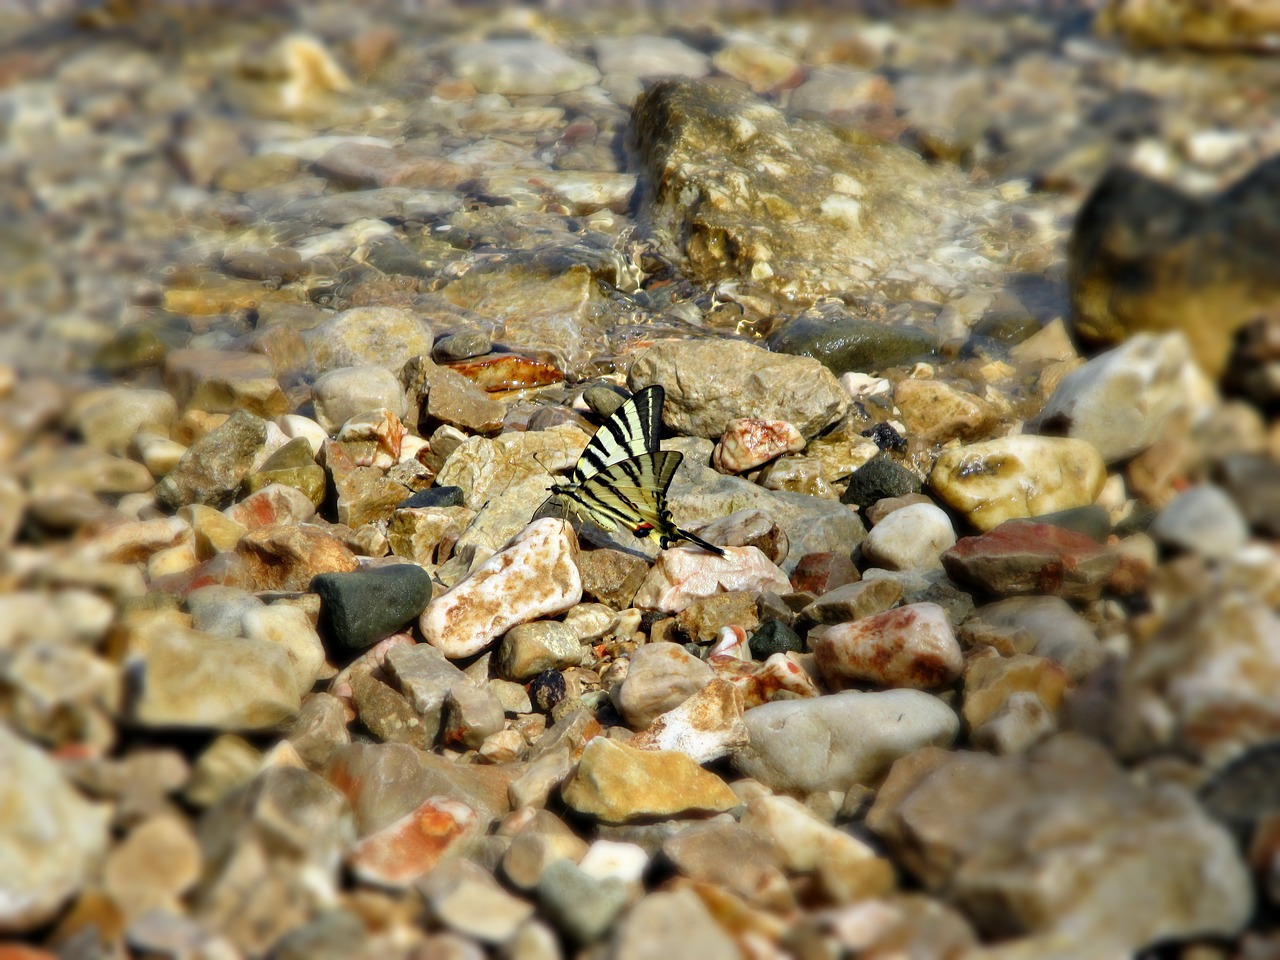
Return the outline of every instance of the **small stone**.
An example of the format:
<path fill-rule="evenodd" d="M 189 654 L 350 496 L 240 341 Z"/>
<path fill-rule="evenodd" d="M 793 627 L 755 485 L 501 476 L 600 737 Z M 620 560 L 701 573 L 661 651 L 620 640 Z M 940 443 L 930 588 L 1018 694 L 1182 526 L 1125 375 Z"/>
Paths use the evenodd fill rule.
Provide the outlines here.
<path fill-rule="evenodd" d="M 440 364 L 470 359 L 488 354 L 492 349 L 492 342 L 489 336 L 483 332 L 473 331 L 446 335 L 437 340 L 433 346 L 431 353 L 432 360 Z"/>
<path fill-rule="evenodd" d="M 620 960 L 645 960 L 649 958 L 669 956 L 695 956 L 703 960 L 740 960 L 742 953 L 734 939 L 719 924 L 698 894 L 692 889 L 680 889 L 669 892 L 655 892 L 641 899 L 616 928 L 610 944 L 610 956 Z"/>
<path fill-rule="evenodd" d="M 560 859 L 549 865 L 540 877 L 536 891 L 541 908 L 551 922 L 572 942 L 579 945 L 592 944 L 607 932 L 627 904 L 629 892 L 626 884 L 619 879 L 611 877 L 600 878 L 587 873 L 567 859 Z"/>
<path fill-rule="evenodd" d="M 252 414 L 237 410 L 226 422 L 189 446 L 176 467 L 156 487 L 157 502 L 174 509 L 193 502 L 220 508 L 229 504 L 252 467 L 254 459 L 265 443 L 267 435 L 265 422 Z"/>
<path fill-rule="evenodd" d="M 505 714 L 501 703 L 487 685 L 477 685 L 469 680 L 452 684 L 445 699 L 441 738 L 444 745 L 457 744 L 470 749 L 479 749 L 486 739 L 504 728 Z"/>
<path fill-rule="evenodd" d="M 92 393 L 73 408 L 74 425 L 86 443 L 112 454 L 121 455 L 126 453 L 135 434 L 147 430 L 157 435 L 166 435 L 169 427 L 177 419 L 177 403 L 167 391 L 137 389 L 118 387 Z"/>
<path fill-rule="evenodd" d="M 984 439 L 992 434 L 999 422 L 999 412 L 990 402 L 943 381 L 922 379 L 905 379 L 898 383 L 894 392 L 894 402 L 901 411 L 902 421 L 909 432 L 929 444 L 937 444 L 956 439 L 968 442 Z"/>
<path fill-rule="evenodd" d="M 328 636 L 340 650 L 362 650 L 387 637 L 422 613 L 431 598 L 432 584 L 430 576 L 422 567 L 412 563 L 395 563 L 372 569 L 320 574 L 310 581 L 309 590 L 319 595 L 321 600 L 321 623 Z"/>
<path fill-rule="evenodd" d="M 416 357 L 404 366 L 400 376 L 406 387 L 411 423 L 416 409 L 418 422 L 430 421 L 451 425 L 472 433 L 492 433 L 501 429 L 506 413 L 506 404 L 490 399 L 484 390 L 453 369 L 435 364 L 426 357 Z"/>
<path fill-rule="evenodd" d="M 1248 542 L 1249 532 L 1247 524 L 1232 499 L 1218 486 L 1202 485 L 1186 489 L 1162 508 L 1149 529 L 1152 536 L 1165 547 L 1177 550 L 1193 552 L 1212 559 L 1226 559 L 1238 552 Z"/>
<path fill-rule="evenodd" d="M 711 71 L 710 57 L 674 37 L 647 35 L 628 35 L 623 36 L 600 36 L 593 43 L 598 68 L 606 74 L 623 74 L 643 79 L 653 79 L 663 76 L 679 76 L 700 77 Z"/>
<path fill-rule="evenodd" d="M 723 628 L 730 625 L 740 627 L 747 631 L 754 630 L 758 622 L 755 597 L 753 593 L 736 591 L 697 598 L 676 616 L 677 627 L 683 635 L 696 642 L 704 643 L 715 639 Z"/>
<path fill-rule="evenodd" d="M 423 801 L 414 809 L 386 827 L 363 837 L 350 851 L 349 864 L 354 874 L 364 882 L 392 888 L 405 888 L 429 873 L 449 854 L 460 847 L 481 829 L 477 813 L 463 802 L 443 796 L 432 796 Z"/>
<path fill-rule="evenodd" d="M 562 790 L 565 803 L 579 812 L 609 822 L 624 822 L 639 818 L 664 817 L 696 811 L 715 812 L 732 809 L 739 801 L 719 777 L 705 771 L 683 753 L 664 751 L 653 752 L 637 750 L 603 737 L 596 737 L 585 748 L 574 777 Z"/>
<path fill-rule="evenodd" d="M 619 550 L 607 549 L 583 550 L 579 555 L 578 564 L 583 583 L 584 596 L 592 598 L 620 610 L 630 606 L 649 569 L 648 564 L 644 560 Z"/>
<path fill-rule="evenodd" d="M 386 408 L 402 419 L 407 413 L 407 403 L 403 388 L 395 374 L 381 366 L 352 366 L 333 369 L 317 378 L 312 388 L 317 423 L 328 434 L 332 434 L 351 417 L 371 411 Z"/>
<path fill-rule="evenodd" d="M 583 646 L 574 630 L 566 624 L 554 621 L 535 621 L 515 626 L 507 631 L 498 649 L 497 668 L 500 676 L 510 680 L 524 682 L 547 670 L 559 670 L 578 665 L 582 660 Z"/>
<path fill-rule="evenodd" d="M 829 592 L 802 609 L 799 614 L 802 619 L 820 625 L 849 623 L 885 612 L 903 598 L 903 587 L 892 579 L 876 578 L 845 585 Z"/>
<path fill-rule="evenodd" d="M 304 523 L 314 518 L 315 508 L 313 500 L 295 487 L 278 484 L 272 484 L 262 488 L 222 511 L 228 519 L 249 531 L 276 524 Z"/>
<path fill-rule="evenodd" d="M 787 625 L 776 619 L 766 619 L 750 637 L 750 649 L 752 656 L 758 660 L 765 660 L 776 653 L 799 652 L 804 649 L 804 640 Z"/>
<path fill-rule="evenodd" d="M 179 509 L 178 516 L 187 521 L 191 526 L 198 556 L 203 559 L 208 559 L 217 554 L 233 550 L 247 530 L 243 525 L 231 519 L 220 511 L 202 504 L 190 504 Z"/>
<path fill-rule="evenodd" d="M 727 547 L 755 546 L 774 564 L 781 565 L 788 557 L 790 550 L 790 542 L 787 534 L 766 510 L 757 509 L 737 510 L 712 522 L 702 528 L 699 535 L 715 544 Z"/>
<path fill-rule="evenodd" d="M 810 637 L 810 647 L 823 674 L 831 682 L 848 679 L 870 682 L 881 686 L 926 689 L 944 686 L 959 676 L 965 662 L 948 613 L 934 603 L 914 603 L 852 623 L 832 626 Z"/>
<path fill-rule="evenodd" d="M 236 555 L 242 558 L 254 582 L 259 590 L 307 591 L 317 574 L 335 572 L 350 572 L 359 566 L 355 556 L 344 543 L 319 526 L 299 524 L 276 524 L 246 533 L 237 544 Z"/>
<path fill-rule="evenodd" d="M 891 570 L 913 570 L 939 566 L 941 553 L 955 544 L 956 536 L 950 520 L 944 511 L 931 504 L 912 504 L 895 511 L 872 527 L 862 545 L 863 558 L 872 564 Z"/>
<path fill-rule="evenodd" d="M 654 642 L 640 647 L 632 654 L 626 678 L 611 694 L 613 703 L 629 726 L 638 730 L 644 729 L 660 715 L 678 706 L 709 683 L 713 676 L 712 668 L 675 643 Z"/>
<path fill-rule="evenodd" d="M 806 794 L 826 790 L 846 791 L 857 784 L 875 784 L 896 760 L 925 746 L 950 744 L 959 733 L 960 721 L 952 709 L 935 697 L 918 690 L 902 689 L 879 692 L 849 691 L 811 699 L 778 701 L 751 708 L 745 716 L 751 743 L 733 756 L 734 768 L 779 792 Z"/>
<path fill-rule="evenodd" d="M 409 358 L 430 352 L 434 337 L 429 323 L 409 310 L 392 306 L 361 306 L 342 311 L 304 334 L 316 371 L 322 373 L 343 368 L 378 366 L 396 374 Z"/>
<path fill-rule="evenodd" d="M 781 856 L 772 842 L 742 825 L 731 821 L 688 825 L 663 841 L 661 850 L 664 856 L 682 875 L 695 882 L 725 889 L 759 909 L 786 910 L 795 906 L 791 889 L 780 867 Z"/>
<path fill-rule="evenodd" d="M 578 550 L 576 535 L 565 521 L 548 518 L 531 523 L 517 537 L 457 585 L 434 599 L 422 614 L 420 625 L 424 638 L 453 659 L 480 652 L 510 628 L 538 617 L 562 613 L 581 601 L 582 587 L 575 560 Z"/>
<path fill-rule="evenodd" d="M 781 88 L 804 74 L 800 63 L 782 49 L 749 37 L 733 37 L 712 56 L 712 64 L 722 73 L 744 83 L 756 94 Z"/>
<path fill-rule="evenodd" d="M 727 591 L 743 591 L 754 594 L 765 591 L 790 592 L 790 583 L 785 574 L 756 547 L 727 547 L 722 558 L 694 546 L 678 546 L 661 552 L 632 602 L 637 608 L 676 613 L 686 608 L 696 599 Z"/>
<path fill-rule="evenodd" d="M 1052 717 L 1060 711 L 1065 696 L 1071 685 L 1070 677 L 1060 666 L 1045 658 L 1023 654 L 1016 654 L 1010 657 L 983 657 L 972 659 L 966 667 L 964 681 L 964 701 L 962 716 L 970 731 L 980 728 L 999 713 L 1014 694 L 1030 693 L 1036 696 Z"/>
<path fill-rule="evenodd" d="M 13 933 L 34 932 L 55 918 L 66 902 L 84 887 L 109 846 L 110 809 L 105 805 L 89 803 L 64 777 L 55 760 L 0 723 L 0 764 L 7 774 L 0 778 L 0 803 L 5 811 L 6 827 L 0 837 L 0 929 Z"/>
<path fill-rule="evenodd" d="M 645 750 L 670 750 L 684 753 L 697 763 L 704 764 L 729 754 L 747 743 L 747 731 L 743 722 L 744 698 L 735 685 L 722 679 L 714 679 L 678 706 L 660 715 L 643 731 L 627 741 L 629 747 Z"/>
<path fill-rule="evenodd" d="M 1107 656 L 1105 649 L 1098 641 L 1095 628 L 1060 597 L 1030 596 L 1009 598 L 978 608 L 975 612 L 977 621 L 1026 633 L 1032 641 L 1031 649 L 1023 651 L 1047 658 L 1062 666 L 1075 681 L 1088 676 L 1104 662 Z"/>
<path fill-rule="evenodd" d="M 104 885 L 113 902 L 119 906 L 126 920 L 137 918 L 153 909 L 180 912 L 180 898 L 199 880 L 201 869 L 200 847 L 190 829 L 175 816 L 159 815 L 139 824 L 113 849 L 104 866 Z"/>
<path fill-rule="evenodd" d="M 449 53 L 449 63 L 454 74 L 471 82 L 479 92 L 509 95 L 549 95 L 570 92 L 596 82 L 600 75 L 593 67 L 572 58 L 558 47 L 543 41 L 505 38 L 453 45 Z"/>
<path fill-rule="evenodd" d="M 728 422 L 713 454 L 713 465 L 723 473 L 742 473 L 764 464 L 785 453 L 797 452 L 805 448 L 805 439 L 793 425 L 785 421 L 736 418 Z"/>
<path fill-rule="evenodd" d="M 310 770 L 320 768 L 327 762 L 335 747 L 351 741 L 347 725 L 346 707 L 339 699 L 326 693 L 313 693 L 304 698 L 300 712 L 285 733 L 288 739 Z"/>
<path fill-rule="evenodd" d="M 439 508 L 461 506 L 464 501 L 462 488 L 455 486 L 433 486 L 417 492 L 397 505 L 397 509 L 414 509 Z"/>
<path fill-rule="evenodd" d="M 864 509 L 883 499 L 906 496 L 921 491 L 921 481 L 914 473 L 885 456 L 877 456 L 848 477 L 847 489 L 840 499 L 842 503 L 855 505 Z"/>
<path fill-rule="evenodd" d="M 1090 538 L 1055 526 L 1019 521 L 1004 524 L 981 536 L 964 538 L 942 554 L 943 567 L 956 583 L 978 588 L 996 596 L 1043 593 L 1070 599 L 1096 599 L 1120 564 L 1120 556 Z"/>
<path fill-rule="evenodd" d="M 443 863 L 420 881 L 418 887 L 436 919 L 458 934 L 489 944 L 501 944 L 510 940 L 521 925 L 531 917 L 534 911 L 533 904 L 507 893 L 489 872 L 468 860 L 460 859 Z"/>
<path fill-rule="evenodd" d="M 825 552 L 808 554 L 801 558 L 790 578 L 793 589 L 798 593 L 808 593 L 820 596 L 840 587 L 859 580 L 860 576 L 850 557 L 840 553 Z"/>

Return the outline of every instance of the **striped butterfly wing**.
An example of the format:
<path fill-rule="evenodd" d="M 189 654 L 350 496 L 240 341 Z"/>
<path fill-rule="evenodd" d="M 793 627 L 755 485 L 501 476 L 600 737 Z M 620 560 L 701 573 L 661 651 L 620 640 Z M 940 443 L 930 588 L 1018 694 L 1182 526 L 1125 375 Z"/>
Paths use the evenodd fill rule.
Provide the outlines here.
<path fill-rule="evenodd" d="M 664 391 L 662 386 L 655 384 L 633 394 L 603 423 L 593 436 L 576 465 L 572 475 L 572 482 L 579 485 L 619 463 L 644 455 L 658 452 L 659 446 Z"/>
<path fill-rule="evenodd" d="M 653 451 L 611 464 L 570 488 L 566 495 L 592 520 L 604 530 L 613 530 L 620 526 L 639 536 L 648 536 L 653 530 L 662 536 L 674 538 L 677 533 L 666 506 L 666 491 L 683 457 L 681 453 L 674 451 Z"/>

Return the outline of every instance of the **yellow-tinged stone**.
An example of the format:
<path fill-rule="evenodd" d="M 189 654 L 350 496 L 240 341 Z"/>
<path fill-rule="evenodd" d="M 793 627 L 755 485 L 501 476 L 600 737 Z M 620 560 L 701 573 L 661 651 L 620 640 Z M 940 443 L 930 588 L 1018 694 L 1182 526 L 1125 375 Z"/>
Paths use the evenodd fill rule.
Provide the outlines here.
<path fill-rule="evenodd" d="M 975 658 L 967 666 L 964 678 L 964 703 L 962 713 L 969 730 L 975 730 L 998 712 L 1015 692 L 1034 692 L 1050 712 L 1057 715 L 1072 680 L 1066 670 L 1049 659 L 1027 654 L 1016 654 L 1010 657 Z"/>
<path fill-rule="evenodd" d="M 737 806 L 738 798 L 719 777 L 706 771 L 685 754 L 672 751 L 642 751 L 603 737 L 597 737 L 587 744 L 573 780 L 563 790 L 563 799 L 575 810 L 607 822 L 621 823 L 637 819 L 672 816 L 688 812 L 722 812 Z"/>
<path fill-rule="evenodd" d="M 1106 482 L 1106 467 L 1098 450 L 1085 441 L 1068 438 L 1013 435 L 948 450 L 937 459 L 929 477 L 929 486 L 942 501 L 962 513 L 979 530 L 986 532 L 1008 519 L 1028 518 L 1093 503 Z"/>
<path fill-rule="evenodd" d="M 154 553 L 147 562 L 148 579 L 152 581 L 171 574 L 182 573 L 196 566 L 200 561 L 195 540 L 190 540 Z"/>
<path fill-rule="evenodd" d="M 323 501 L 326 493 L 327 478 L 324 469 L 315 463 L 306 466 L 259 471 L 249 476 L 244 483 L 248 493 L 254 493 L 271 484 L 276 483 L 295 488 L 304 493 L 315 506 L 319 507 Z"/>
<path fill-rule="evenodd" d="M 202 559 L 209 559 L 217 554 L 233 550 L 247 531 L 245 526 L 209 506 L 197 504 L 188 504 L 179 509 L 178 515 L 187 521 L 193 529 L 197 554 Z"/>
<path fill-rule="evenodd" d="M 191 316 L 211 316 L 252 309 L 259 305 L 268 291 L 261 282 L 237 280 L 218 277 L 207 279 L 197 287 L 183 288 L 172 288 L 164 292 L 162 303 L 164 309 L 169 312 Z"/>

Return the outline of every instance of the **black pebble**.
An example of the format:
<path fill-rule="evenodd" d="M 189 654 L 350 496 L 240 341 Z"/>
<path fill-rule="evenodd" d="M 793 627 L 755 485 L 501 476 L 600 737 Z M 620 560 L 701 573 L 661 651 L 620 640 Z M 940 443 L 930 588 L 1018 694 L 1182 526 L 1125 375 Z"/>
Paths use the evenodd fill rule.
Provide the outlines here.
<path fill-rule="evenodd" d="M 345 651 L 362 650 L 385 638 L 422 613 L 432 596 L 432 581 L 426 570 L 416 564 L 404 563 L 345 573 L 324 573 L 313 578 L 309 589 L 321 597 L 321 626 L 326 637 L 338 648 Z"/>

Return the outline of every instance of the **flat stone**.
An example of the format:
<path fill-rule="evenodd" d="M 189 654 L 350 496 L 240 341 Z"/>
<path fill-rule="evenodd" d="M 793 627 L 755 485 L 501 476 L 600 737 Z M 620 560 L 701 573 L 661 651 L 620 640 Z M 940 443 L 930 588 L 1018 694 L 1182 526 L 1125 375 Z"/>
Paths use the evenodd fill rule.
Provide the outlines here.
<path fill-rule="evenodd" d="M 623 822 L 639 818 L 664 817 L 695 811 L 716 812 L 730 809 L 737 805 L 737 798 L 719 777 L 705 771 L 694 761 L 682 753 L 666 751 L 655 752 L 636 750 L 622 743 L 598 736 L 586 745 L 574 777 L 562 790 L 565 803 L 579 812 L 609 822 Z"/>
<path fill-rule="evenodd" d="M 677 546 L 663 551 L 644 579 L 632 602 L 638 608 L 677 614 L 698 599 L 724 592 L 746 592 L 754 595 L 766 591 L 781 593 L 790 592 L 790 583 L 781 569 L 768 560 L 757 547 L 727 547 L 721 557 L 695 546 Z"/>
<path fill-rule="evenodd" d="M 359 564 L 351 550 L 341 541 L 319 526 L 292 524 L 275 524 L 245 533 L 236 546 L 236 555 L 242 559 L 254 583 L 262 590 L 307 591 L 316 574 L 354 571 Z"/>
<path fill-rule="evenodd" d="M 1188 488 L 1163 507 L 1149 528 L 1151 536 L 1164 546 L 1178 550 L 1195 552 L 1210 558 L 1227 559 L 1243 548 L 1249 537 L 1249 530 L 1244 518 L 1232 499 L 1220 488 L 1212 485 L 1202 485 Z"/>
<path fill-rule="evenodd" d="M 1109 579 L 1121 564 L 1118 555 L 1092 539 L 1056 526 L 1019 521 L 1005 524 L 981 536 L 964 538 L 942 554 L 942 566 L 955 581 L 999 596 L 1030 594 L 1046 594 L 1072 599 L 1095 599 L 1107 585 Z"/>
<path fill-rule="evenodd" d="M 583 645 L 576 633 L 569 625 L 554 621 L 535 621 L 515 626 L 506 632 L 498 649 L 497 666 L 499 675 L 508 680 L 526 681 L 548 669 L 563 669 L 581 664 L 583 655 Z"/>
<path fill-rule="evenodd" d="M 898 383 L 894 392 L 894 402 L 901 411 L 902 421 L 908 431 L 928 443 L 943 443 L 956 439 L 968 442 L 987 438 L 993 433 L 999 421 L 999 412 L 992 404 L 945 381 L 922 379 L 905 379 Z"/>
<path fill-rule="evenodd" d="M 748 734 L 743 720 L 744 696 L 732 682 L 716 678 L 712 680 L 677 706 L 655 718 L 645 729 L 626 742 L 632 748 L 647 750 L 674 750 L 685 754 L 698 763 L 703 764 L 727 755 L 747 744 Z"/>
<path fill-rule="evenodd" d="M 833 626 L 811 636 L 809 646 L 823 675 L 834 681 L 848 679 L 869 682 L 881 686 L 927 689 L 945 686 L 959 676 L 964 666 L 963 655 L 948 614 L 942 607 L 931 603 L 915 603 L 850 623 Z"/>
<path fill-rule="evenodd" d="M 472 83 L 479 92 L 509 95 L 544 95 L 564 93 L 582 88 L 597 81 L 600 75 L 595 68 L 573 58 L 556 46 L 539 40 L 506 38 L 451 45 L 448 53 L 448 61 L 453 72 Z"/>
<path fill-rule="evenodd" d="M 342 311 L 320 325 L 304 333 L 316 372 L 321 373 L 348 367 L 379 366 L 394 374 L 411 358 L 423 354 L 429 354 L 434 340 L 432 329 L 426 319 L 406 309 L 389 306 L 363 306 Z"/>
<path fill-rule="evenodd" d="M 361 839 L 351 851 L 350 864 L 355 875 L 365 882 L 395 888 L 402 888 L 425 876 L 436 867 L 450 850 L 459 846 L 476 831 L 478 819 L 475 812 L 462 802 L 446 797 L 429 797 L 412 811 L 390 825 Z"/>
<path fill-rule="evenodd" d="M 886 578 L 875 578 L 861 581 L 839 587 L 820 597 L 800 611 L 800 618 L 819 625 L 840 624 L 863 619 L 887 611 L 903 598 L 904 588 L 896 581 Z"/>

